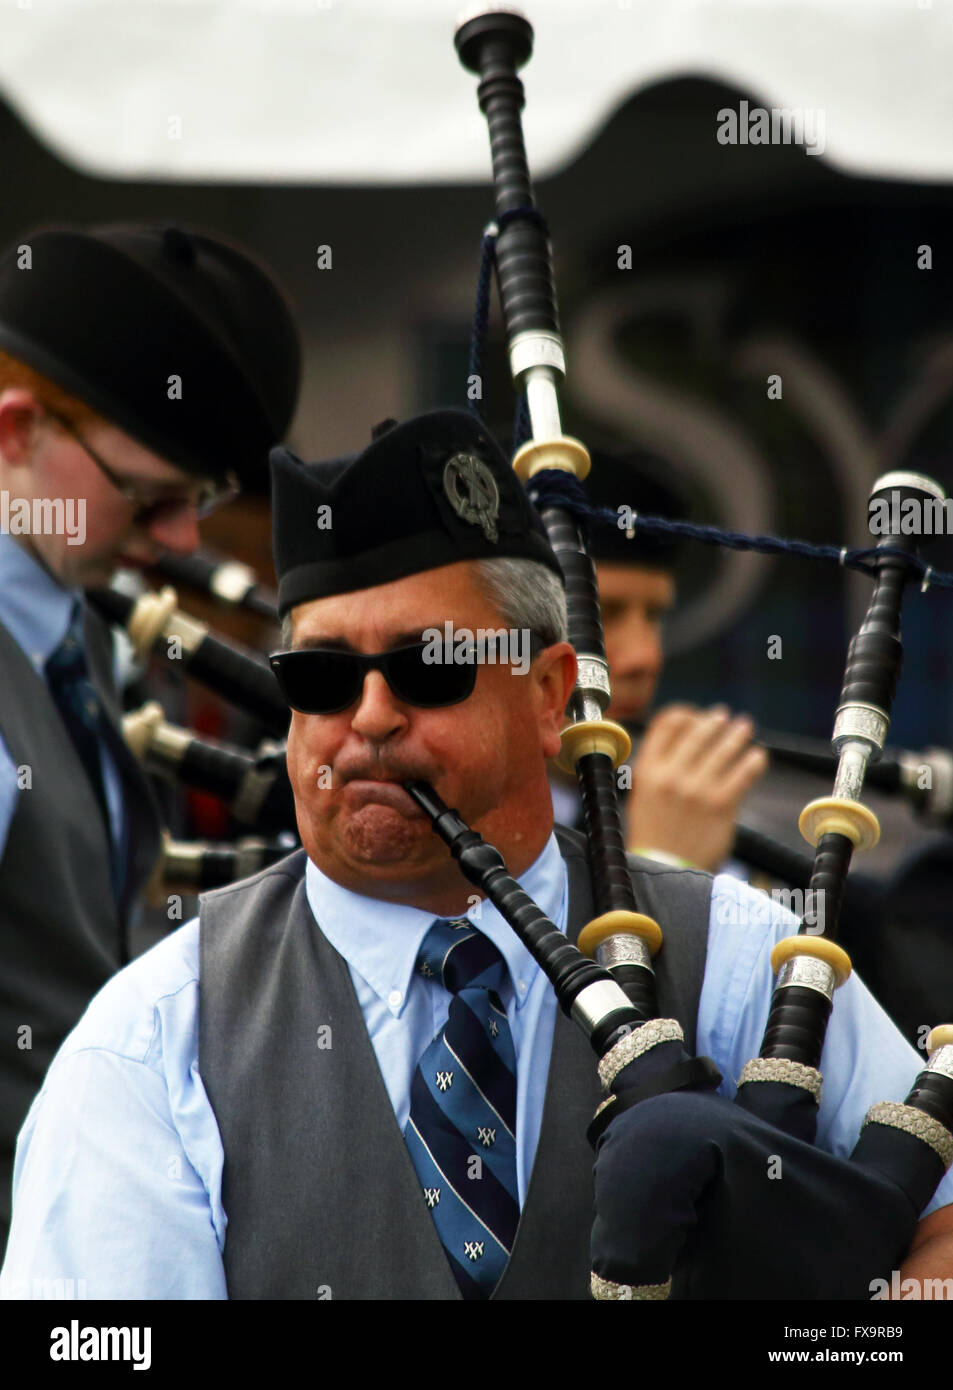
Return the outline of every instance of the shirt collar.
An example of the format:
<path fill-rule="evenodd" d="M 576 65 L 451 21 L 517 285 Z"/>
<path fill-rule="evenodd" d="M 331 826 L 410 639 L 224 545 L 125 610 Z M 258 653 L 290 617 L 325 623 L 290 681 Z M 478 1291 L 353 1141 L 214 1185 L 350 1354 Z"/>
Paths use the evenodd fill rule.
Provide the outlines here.
<path fill-rule="evenodd" d="M 395 1016 L 399 1016 L 405 1004 L 419 950 L 435 916 L 430 912 L 357 894 L 330 880 L 309 858 L 306 869 L 306 893 L 310 908 L 329 942 L 366 981 Z M 517 1009 L 523 1007 L 539 968 L 510 926 L 486 899 L 479 899 L 466 910 L 467 894 L 462 892 L 459 917 L 465 917 L 498 947 L 511 973 Z M 539 857 L 518 881 L 560 931 L 565 931 L 569 877 L 555 837 L 552 833 Z"/>
<path fill-rule="evenodd" d="M 75 604 L 83 602 L 80 590 L 64 588 L 35 558 L 28 550 L 8 534 L 0 533 L 0 617 L 11 635 L 40 674 L 68 631 Z"/>

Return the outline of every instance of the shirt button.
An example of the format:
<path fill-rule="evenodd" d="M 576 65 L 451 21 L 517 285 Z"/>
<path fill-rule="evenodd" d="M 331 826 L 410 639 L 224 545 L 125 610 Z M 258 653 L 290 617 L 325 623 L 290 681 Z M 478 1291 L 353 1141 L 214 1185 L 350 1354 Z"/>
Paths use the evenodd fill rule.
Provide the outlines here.
<path fill-rule="evenodd" d="M 521 994 L 525 994 L 528 987 L 526 982 L 523 980 L 519 980 L 517 983 L 517 988 Z"/>
<path fill-rule="evenodd" d="M 391 1009 L 395 1010 L 399 1008 L 403 1000 L 403 995 L 401 991 L 394 989 L 388 994 L 388 1004 Z"/>

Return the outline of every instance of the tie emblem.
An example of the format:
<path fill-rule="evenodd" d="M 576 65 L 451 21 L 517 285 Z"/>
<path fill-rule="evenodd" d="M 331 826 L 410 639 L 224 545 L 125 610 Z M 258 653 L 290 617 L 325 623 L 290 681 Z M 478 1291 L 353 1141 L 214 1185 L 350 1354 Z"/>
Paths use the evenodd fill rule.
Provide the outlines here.
<path fill-rule="evenodd" d="M 497 1038 L 499 1031 L 499 1026 L 495 1019 L 491 1017 L 488 1020 L 487 1026 L 489 1034 L 493 1039 Z"/>
<path fill-rule="evenodd" d="M 440 1091 L 444 1092 L 448 1091 L 452 1084 L 453 1080 L 453 1071 L 438 1071 L 436 1074 L 436 1083 Z"/>
<path fill-rule="evenodd" d="M 432 1209 L 440 1202 L 440 1187 L 433 1187 L 431 1188 L 424 1188 L 423 1191 L 428 1208 Z"/>
<path fill-rule="evenodd" d="M 466 1241 L 464 1244 L 464 1252 L 466 1256 L 471 1262 L 475 1262 L 483 1256 L 485 1243 L 482 1241 Z"/>
<path fill-rule="evenodd" d="M 421 963 L 420 972 L 425 978 L 434 978 L 434 972 L 428 963 L 425 961 Z"/>
<path fill-rule="evenodd" d="M 495 1141 L 496 1136 L 496 1132 L 495 1128 L 486 1127 L 480 1126 L 477 1131 L 478 1138 L 483 1146 L 487 1148 L 491 1147 Z"/>

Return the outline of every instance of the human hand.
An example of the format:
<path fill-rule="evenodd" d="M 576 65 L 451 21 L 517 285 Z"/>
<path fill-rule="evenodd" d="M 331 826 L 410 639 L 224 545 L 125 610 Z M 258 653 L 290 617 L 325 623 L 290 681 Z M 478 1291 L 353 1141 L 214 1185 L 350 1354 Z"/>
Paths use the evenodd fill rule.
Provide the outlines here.
<path fill-rule="evenodd" d="M 752 745 L 753 723 L 746 715 L 732 718 L 724 705 L 706 711 L 678 703 L 661 710 L 651 721 L 633 765 L 632 794 L 627 805 L 626 844 L 636 852 L 658 850 L 714 872 L 727 857 L 734 840 L 736 819 L 743 799 L 768 768 L 768 756 L 763 748 Z"/>

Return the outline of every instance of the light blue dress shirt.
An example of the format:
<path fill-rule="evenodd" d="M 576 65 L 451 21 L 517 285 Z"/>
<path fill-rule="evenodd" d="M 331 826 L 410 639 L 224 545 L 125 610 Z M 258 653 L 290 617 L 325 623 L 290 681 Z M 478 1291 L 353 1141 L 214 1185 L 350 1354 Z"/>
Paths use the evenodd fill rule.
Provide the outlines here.
<path fill-rule="evenodd" d="M 20 1133 L 14 1175 L 14 1219 L 0 1289 L 4 1298 L 215 1299 L 227 1297 L 222 1260 L 227 1222 L 221 1195 L 223 1154 L 219 1131 L 197 1068 L 199 933 L 195 918 L 107 982 L 56 1056 Z M 346 960 L 398 1121 L 406 1123 L 413 1067 L 449 1012 L 449 994 L 413 970 L 416 954 L 433 918 L 417 909 L 370 900 L 341 888 L 308 863 L 307 901 L 331 942 Z M 731 1096 L 742 1066 L 759 1049 L 773 978 L 768 957 L 773 944 L 797 926 L 788 912 L 731 876 L 718 876 L 713 885 L 708 956 L 698 1015 L 697 1049 L 713 1058 L 725 1077 L 721 1090 Z M 818 1133 L 823 1146 L 845 1156 L 854 1147 L 865 1112 L 873 1101 L 904 1098 L 922 1062 L 855 976 L 838 992 L 821 1065 L 825 1076 Z M 498 944 L 515 985 L 507 1011 L 517 1053 L 518 1088 L 517 1145 L 520 1199 L 524 1196 L 538 1140 L 556 1009 L 552 987 L 493 907 L 461 897 L 459 910 Z M 554 836 L 521 882 L 561 929 L 565 928 L 568 876 Z M 928 1211 L 953 1202 L 953 1176 L 947 1175 Z"/>
<path fill-rule="evenodd" d="M 81 590 L 63 588 L 27 550 L 8 534 L 0 533 L 0 621 L 23 651 L 41 678 L 45 681 L 45 665 L 67 634 L 75 603 L 86 604 Z M 28 793 L 19 789 L 17 770 L 0 728 L 0 854 L 2 858 L 19 795 Z M 121 782 L 114 762 L 106 746 L 100 741 L 101 766 L 114 843 L 122 843 L 122 801 Z"/>

